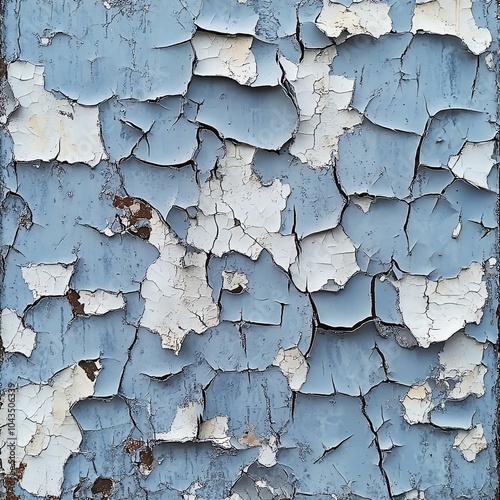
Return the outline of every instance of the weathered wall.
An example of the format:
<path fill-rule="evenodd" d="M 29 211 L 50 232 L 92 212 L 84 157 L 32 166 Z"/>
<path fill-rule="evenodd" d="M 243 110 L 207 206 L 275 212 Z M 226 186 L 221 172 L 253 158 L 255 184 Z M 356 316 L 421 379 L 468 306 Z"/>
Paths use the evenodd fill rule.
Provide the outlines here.
<path fill-rule="evenodd" d="M 2 248 L 1 335 L 2 342 L 0 435 L 3 498 L 244 500 L 251 499 L 493 499 L 498 485 L 495 433 L 497 362 L 497 193 L 496 116 L 497 6 L 485 0 L 375 1 L 265 0 L 105 0 L 4 0 L 1 123 L 1 236 Z"/>

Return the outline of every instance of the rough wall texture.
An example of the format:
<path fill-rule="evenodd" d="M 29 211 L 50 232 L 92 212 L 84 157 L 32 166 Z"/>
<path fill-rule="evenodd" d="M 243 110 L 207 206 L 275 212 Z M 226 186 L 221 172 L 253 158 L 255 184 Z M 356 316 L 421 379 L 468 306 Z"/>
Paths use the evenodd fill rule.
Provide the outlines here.
<path fill-rule="evenodd" d="M 494 1 L 449 0 L 325 1 L 312 0 L 133 0 L 4 0 L 1 72 L 1 241 L 2 245 L 1 336 L 2 344 L 0 430 L 3 499 L 55 499 L 242 500 L 255 499 L 494 499 L 498 485 L 495 431 L 497 364 L 497 192 L 496 111 L 497 7 Z"/>

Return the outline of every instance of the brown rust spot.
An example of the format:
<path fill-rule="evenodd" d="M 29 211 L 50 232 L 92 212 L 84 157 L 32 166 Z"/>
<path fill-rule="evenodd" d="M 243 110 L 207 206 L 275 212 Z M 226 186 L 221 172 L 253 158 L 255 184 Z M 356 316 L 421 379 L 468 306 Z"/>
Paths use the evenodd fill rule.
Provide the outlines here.
<path fill-rule="evenodd" d="M 14 469 L 13 473 L 5 476 L 3 480 L 6 495 L 5 500 L 20 500 L 18 496 L 14 492 L 14 488 L 17 483 L 22 479 L 26 465 L 25 463 L 21 463 L 18 467 Z"/>
<path fill-rule="evenodd" d="M 75 290 L 71 289 L 70 288 L 66 294 L 66 297 L 71 306 L 73 314 L 76 316 L 79 315 L 84 315 L 84 306 L 79 301 L 80 295 Z"/>
<path fill-rule="evenodd" d="M 130 225 L 135 225 L 139 220 L 144 219 L 148 219 L 148 220 L 152 218 L 152 210 L 150 206 L 140 200 L 130 197 L 125 197 L 115 196 L 113 200 L 113 204 L 116 208 L 125 209 L 129 212 L 128 217 Z"/>
<path fill-rule="evenodd" d="M 4 60 L 0 58 L 0 80 L 3 80 L 7 75 L 7 66 Z"/>
<path fill-rule="evenodd" d="M 148 240 L 150 236 L 151 230 L 149 227 L 140 227 L 135 231 L 131 231 L 131 233 L 139 237 L 144 240 Z"/>
<path fill-rule="evenodd" d="M 144 468 L 148 470 L 152 470 L 153 466 L 154 458 L 152 449 L 148 446 L 145 449 L 140 452 L 140 465 Z"/>
<path fill-rule="evenodd" d="M 31 221 L 30 218 L 25 215 L 20 215 L 18 219 L 18 222 L 20 226 L 28 229 L 31 225 Z"/>
<path fill-rule="evenodd" d="M 78 364 L 85 372 L 87 376 L 92 382 L 95 381 L 97 373 L 99 371 L 95 361 L 89 360 L 90 361 L 85 360 L 81 360 Z"/>
<path fill-rule="evenodd" d="M 130 439 L 129 439 L 125 445 L 125 450 L 128 454 L 132 454 L 133 453 L 144 446 L 144 442 L 140 440 Z"/>
<path fill-rule="evenodd" d="M 108 499 L 110 495 L 113 486 L 113 482 L 110 478 L 98 477 L 93 484 L 91 488 L 91 491 L 94 495 L 100 493 L 102 494 L 102 499 Z"/>

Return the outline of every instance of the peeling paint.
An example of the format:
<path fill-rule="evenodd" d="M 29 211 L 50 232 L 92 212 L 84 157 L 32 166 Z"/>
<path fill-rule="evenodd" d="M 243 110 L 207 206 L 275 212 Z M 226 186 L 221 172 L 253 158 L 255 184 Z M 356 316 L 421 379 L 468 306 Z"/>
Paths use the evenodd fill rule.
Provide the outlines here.
<path fill-rule="evenodd" d="M 455 448 L 459 448 L 462 454 L 467 461 L 471 462 L 475 460 L 477 454 L 486 448 L 487 446 L 483 428 L 481 424 L 478 424 L 469 431 L 458 431 L 453 445 Z"/>
<path fill-rule="evenodd" d="M 24 2 L 0 1 L 0 156 L 1 313 L 0 334 L 0 498 L 196 500 L 309 499 L 431 500 L 497 497 L 498 273 L 498 6 L 491 1 L 265 0 L 177 0 L 155 3 L 109 0 Z"/>
<path fill-rule="evenodd" d="M 46 91 L 44 87 L 44 66 L 36 66 L 27 62 L 17 61 L 11 63 L 8 68 L 9 82 L 14 96 L 19 105 L 8 118 L 7 126 L 14 143 L 14 155 L 17 161 L 28 161 L 39 160 L 46 161 L 55 160 L 71 163 L 83 162 L 94 168 L 103 159 L 107 158 L 101 139 L 97 107 L 85 107 L 67 100 L 56 99 L 52 93 Z"/>
<path fill-rule="evenodd" d="M 426 347 L 432 342 L 438 342 L 446 340 L 468 323 L 479 323 L 483 314 L 482 309 L 487 297 L 486 285 L 483 280 L 484 269 L 481 263 L 472 263 L 470 267 L 461 271 L 456 278 L 437 281 L 431 281 L 422 276 L 405 275 L 401 280 L 392 282 L 398 290 L 400 299 L 399 304 L 404 320 L 421 346 Z"/>
<path fill-rule="evenodd" d="M 34 301 L 46 296 L 60 296 L 65 295 L 69 288 L 69 282 L 74 270 L 74 266 L 70 264 L 30 264 L 21 268 L 22 275 L 33 295 Z"/>
<path fill-rule="evenodd" d="M 405 409 L 404 419 L 411 425 L 421 423 L 426 423 L 430 421 L 429 414 L 432 407 L 432 393 L 431 388 L 428 383 L 418 386 L 412 386 L 406 395 L 402 402 Z"/>

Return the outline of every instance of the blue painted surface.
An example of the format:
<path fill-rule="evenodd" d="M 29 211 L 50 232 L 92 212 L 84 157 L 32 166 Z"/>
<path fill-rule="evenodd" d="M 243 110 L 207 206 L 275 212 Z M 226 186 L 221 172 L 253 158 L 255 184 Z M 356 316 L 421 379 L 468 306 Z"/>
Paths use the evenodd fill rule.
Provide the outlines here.
<path fill-rule="evenodd" d="M 2 57 L 6 64 L 22 61 L 44 67 L 45 90 L 58 99 L 98 110 L 98 130 L 107 156 L 93 168 L 85 163 L 15 159 L 17 148 L 29 148 L 29 143 L 13 143 L 8 130 L 21 110 L 7 111 L 8 97 L 0 99 L 6 126 L 0 129 L 2 282 L 0 303 L 37 334 L 32 354 L 13 352 L 3 342 L 0 375 L 4 406 L 9 382 L 20 392 L 32 385 L 51 386 L 55 376 L 72 367 L 95 367 L 92 396 L 80 397 L 68 410 L 68 419 L 76 423 L 82 438 L 63 465 L 57 498 L 184 500 L 325 499 L 493 499 L 498 489 L 496 445 L 497 373 L 498 239 L 498 175 L 496 149 L 485 188 L 451 170 L 450 158 L 461 154 L 466 144 L 493 141 L 497 130 L 497 22 L 494 2 L 475 0 L 471 9 L 476 26 L 489 29 L 494 40 L 485 52 L 476 56 L 457 35 L 425 32 L 412 33 L 413 1 L 395 0 L 386 3 L 393 30 L 378 37 L 345 32 L 336 39 L 327 36 L 318 22 L 321 1 L 269 0 L 141 3 L 123 0 L 41 1 L 4 0 Z M 487 295 L 478 321 L 467 320 L 451 339 L 420 346 L 410 324 L 399 284 L 412 276 L 449 285 L 452 305 L 461 301 L 450 282 L 475 262 L 481 262 Z M 340 95 L 303 64 L 305 55 L 336 45 L 329 75 L 353 80 L 352 98 L 346 107 L 360 122 L 343 128 L 329 162 L 317 169 L 291 154 L 308 113 L 331 119 L 319 103 Z M 279 258 L 279 242 L 292 241 L 286 249 L 293 262 L 304 237 L 324 235 L 340 225 L 354 247 L 357 266 L 351 273 L 347 258 L 330 263 L 331 248 L 310 256 L 325 277 L 335 265 L 349 273 L 345 285 L 300 292 Z M 145 278 L 160 287 L 162 276 L 149 271 L 160 258 L 173 294 L 179 293 L 206 325 L 201 333 L 189 330 L 178 353 L 162 345 L 161 333 L 140 324 L 152 302 L 145 291 Z M 228 36 L 230 42 L 248 34 L 257 75 L 245 86 L 225 75 L 197 76 L 192 36 L 204 32 Z M 192 228 L 206 223 L 211 205 L 259 244 L 258 255 L 204 251 L 189 246 Z M 285 202 L 280 209 L 259 201 L 256 210 L 280 212 L 273 246 L 254 237 L 252 220 L 239 220 L 233 213 L 247 201 L 249 183 L 260 188 L 282 186 Z M 75 266 L 64 292 L 35 298 L 22 272 L 27 265 L 59 263 Z M 223 168 L 231 142 L 254 151 L 249 172 L 223 202 L 215 196 L 226 175 Z M 2 460 L 1 496 L 11 500 L 52 498 L 35 492 Z M 463 352 L 455 376 L 445 375 L 445 350 L 464 334 L 482 345 L 479 362 Z M 99 290 L 124 299 L 123 306 L 98 314 L 85 313 L 81 293 Z M 404 401 L 411 389 L 426 384 L 431 392 L 428 413 L 418 422 L 410 422 Z M 481 423 L 486 445 L 469 461 L 455 442 L 457 433 L 472 429 Z M 279 361 L 284 352 L 299 353 L 308 370 L 298 390 Z M 201 273 L 210 290 L 208 298 L 190 281 L 197 269 L 186 254 L 168 268 L 179 248 L 207 258 Z M 450 394 L 472 370 L 486 368 L 482 391 L 455 398 Z M 217 416 L 226 418 L 225 442 L 203 439 L 202 427 Z M 179 423 L 181 409 L 200 408 L 185 424 L 185 437 L 165 438 Z M 208 324 L 200 300 L 211 300 L 218 310 L 215 327 Z M 310 109 L 300 109 L 297 81 L 303 80 L 310 94 Z M 240 290 L 226 287 L 224 279 L 238 272 L 247 280 Z M 26 401 L 18 396 L 18 414 L 29 413 Z M 162 228 L 174 235 L 169 244 L 161 243 Z M 162 308 L 154 313 L 167 319 L 177 312 Z M 29 431 L 18 427 L 17 442 L 25 441 Z M 5 449 L 6 425 L 0 426 L 1 448 Z M 304 72 L 294 79 L 292 65 Z M 222 237 L 224 227 L 216 227 L 216 238 Z M 350 8 L 353 2 L 335 2 Z"/>

